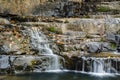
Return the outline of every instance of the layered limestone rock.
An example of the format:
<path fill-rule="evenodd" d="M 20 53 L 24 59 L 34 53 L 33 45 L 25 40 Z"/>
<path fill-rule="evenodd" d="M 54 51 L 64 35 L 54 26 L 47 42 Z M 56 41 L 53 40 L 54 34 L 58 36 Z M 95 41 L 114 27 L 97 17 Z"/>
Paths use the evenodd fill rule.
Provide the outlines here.
<path fill-rule="evenodd" d="M 112 9 L 118 9 L 119 6 L 117 2 L 106 2 L 101 3 L 102 7 L 99 4 L 95 5 L 88 5 L 92 3 L 91 1 L 85 0 L 82 3 L 82 0 L 68 0 L 70 1 L 64 0 L 35 0 L 29 0 L 21 1 L 9 0 L 11 2 L 7 3 L 6 1 L 9 1 L 5 0 L 0 2 L 1 5 L 0 10 L 1 12 L 5 12 L 7 14 L 0 14 L 0 16 L 5 18 L 0 18 L 0 54 L 3 55 L 8 55 L 5 59 L 6 62 L 10 64 L 6 65 L 2 65 L 9 71 L 9 67 L 11 66 L 11 69 L 16 69 L 16 71 L 29 71 L 38 70 L 42 71 L 49 70 L 49 68 L 53 68 L 53 66 L 49 66 L 51 62 L 50 63 L 51 58 L 54 64 L 58 57 L 48 54 L 49 55 L 40 54 L 42 53 L 46 53 L 50 52 L 51 54 L 51 48 L 53 51 L 53 53 L 58 55 L 62 58 L 59 62 L 65 64 L 67 69 L 74 69 L 79 70 L 83 68 L 79 65 L 85 62 L 81 62 L 81 60 L 86 62 L 84 64 L 88 64 L 87 68 L 84 69 L 91 71 L 90 70 L 90 65 L 89 64 L 92 58 L 93 61 L 99 57 L 103 59 L 104 58 L 109 61 L 112 60 L 118 60 L 120 56 L 118 55 L 120 51 L 120 20 L 119 15 L 112 17 L 108 15 L 103 15 L 111 9 L 106 8 L 106 6 L 111 8 Z M 88 12 L 94 12 L 98 7 L 98 14 L 104 14 L 102 15 L 93 15 L 93 14 L 89 16 Z M 82 18 L 54 18 L 57 17 L 78 17 L 80 16 Z M 25 16 L 15 15 L 17 14 L 28 15 L 41 15 L 39 16 Z M 16 14 L 9 14 L 6 12 L 15 13 L 17 13 Z M 53 17 L 42 17 L 44 16 L 55 16 Z M 113 3 L 117 6 L 112 7 Z M 41 39 L 41 37 L 39 36 L 41 36 L 46 39 Z M 48 38 L 47 42 L 43 41 L 47 39 Z M 49 45 L 45 45 L 46 43 L 51 44 Z M 119 65 L 119 60 L 116 64 Z M 117 10 L 115 13 L 118 14 Z M 2 55 L 0 59 L 2 60 Z M 116 63 L 114 61 L 113 64 L 115 64 Z M 106 1 L 110 1 L 108 0 L 103 0 Z M 98 0 L 98 2 L 100 1 L 102 0 Z M 77 69 L 76 69 L 76 65 L 77 65 Z M 94 18 L 89 18 L 92 17 Z M 44 34 L 46 35 L 41 35 Z M 91 58 L 86 58 L 89 57 Z"/>
<path fill-rule="evenodd" d="M 96 54 L 96 53 L 100 55 L 97 56 L 101 56 L 102 55 L 101 52 L 107 52 L 109 53 L 110 51 L 112 52 L 112 55 L 109 55 L 109 54 L 105 53 L 105 57 L 116 57 L 116 55 L 113 55 L 114 54 L 118 53 L 120 51 L 120 47 L 119 43 L 120 39 L 120 33 L 119 35 L 120 28 L 119 26 L 120 22 L 119 18 L 95 19 L 81 19 L 77 18 L 55 19 L 50 19 L 46 18 L 45 20 L 41 19 L 41 21 L 37 22 L 22 22 L 20 23 L 12 22 L 12 25 L 8 20 L 9 24 L 7 23 L 5 23 L 0 25 L 1 32 L 0 33 L 1 34 L 0 37 L 1 38 L 0 43 L 0 54 L 5 55 L 18 55 L 17 58 L 14 63 L 15 69 L 17 69 L 19 71 L 33 71 L 33 69 L 37 69 L 39 64 L 39 70 L 43 71 L 48 69 L 49 68 L 48 64 L 44 64 L 44 58 L 42 62 L 40 58 L 39 60 L 36 58 L 34 63 L 34 57 L 31 58 L 30 61 L 25 59 L 29 56 L 22 56 L 22 57 L 19 55 L 30 55 L 32 56 L 39 55 L 41 58 L 45 56 L 41 55 L 41 52 L 46 53 L 50 50 L 46 47 L 43 48 L 43 49 L 36 48 L 38 42 L 41 46 L 40 47 L 43 46 L 44 46 L 45 43 L 40 43 L 39 38 L 41 37 L 37 37 L 38 39 L 35 37 L 38 31 L 39 32 L 40 31 L 44 33 L 48 39 L 48 41 L 47 41 L 50 45 L 50 47 L 53 51 L 53 53 L 59 55 L 65 59 L 65 62 L 62 58 L 61 64 L 63 62 L 68 66 L 65 66 L 69 69 L 75 69 L 75 66 L 74 61 L 79 61 L 79 58 L 83 56 L 88 56 Z M 46 58 L 45 63 L 48 63 L 50 57 Z M 24 62 L 28 64 L 23 64 L 22 61 L 23 61 L 25 60 L 27 61 Z M 32 32 L 28 29 L 32 29 L 33 30 Z M 44 37 L 43 35 L 39 34 L 39 36 L 43 36 Z M 34 42 L 36 45 L 31 44 Z M 33 36 L 31 37 L 30 32 Z M 31 38 L 33 38 L 33 41 L 30 40 L 32 40 Z M 113 52 L 118 51 L 115 53 Z M 47 51 L 44 50 L 47 49 Z M 37 68 L 36 67 L 37 64 Z"/>
<path fill-rule="evenodd" d="M 55 53 L 60 54 L 64 53 L 67 54 L 71 51 L 84 51 L 88 50 L 88 52 L 92 52 L 94 53 L 98 51 L 99 53 L 98 49 L 102 49 L 100 47 L 102 47 L 102 43 L 103 45 L 105 41 L 106 44 L 111 44 L 111 41 L 118 45 L 119 40 L 114 36 L 119 36 L 119 34 L 118 34 L 120 29 L 119 25 L 120 21 L 119 18 L 115 18 L 99 19 L 74 19 L 70 18 L 72 19 L 58 19 L 54 20 L 51 22 L 46 22 L 42 21 L 42 22 L 31 23 L 27 22 L 21 24 L 23 25 L 9 25 L 6 23 L 5 25 L 1 25 L 1 36 L 0 36 L 2 40 L 1 41 L 1 50 L 6 47 L 3 47 L 4 45 L 7 46 L 6 49 L 11 51 L 13 52 L 20 51 L 20 53 L 23 53 L 30 54 L 29 52 L 31 48 L 29 44 L 30 44 L 30 35 L 28 35 L 28 28 L 33 27 L 33 26 L 41 30 L 46 34 L 49 39 L 51 43 L 50 42 L 51 46 L 53 44 L 58 45 L 58 47 L 55 51 Z M 110 45 L 107 46 L 105 45 L 104 47 L 109 50 L 115 50 L 110 48 Z M 95 42 L 95 46 L 93 45 L 89 45 L 89 43 L 94 44 Z M 98 45 L 100 44 L 101 46 L 96 47 L 96 45 Z M 103 51 L 107 51 L 108 50 L 104 50 L 104 48 Z M 54 21 L 58 21 L 59 22 L 54 22 Z M 111 35 L 112 33 L 113 35 L 113 36 Z M 61 53 L 58 52 L 62 51 L 61 52 Z M 109 40 L 110 42 L 107 41 Z M 91 46 L 90 48 L 88 47 Z M 93 49 L 96 48 L 95 50 Z M 95 51 L 90 51 L 93 50 Z M 9 33 L 9 37 L 8 35 Z M 53 48 L 55 48 L 54 46 Z M 94 43 L 91 43 L 92 42 Z M 8 48 L 10 49 L 7 49 Z M 90 49 L 87 49 L 88 48 Z"/>
<path fill-rule="evenodd" d="M 112 0 L 110 3 L 109 0 L 104 0 L 108 2 L 106 3 L 100 3 L 103 1 L 99 0 L 98 1 L 90 0 L 92 1 L 84 0 L 26 0 L 22 1 L 10 0 L 1 0 L 0 3 L 1 4 L 0 7 L 0 13 L 10 14 L 27 15 L 32 15 L 47 16 L 64 17 L 87 17 L 87 18 L 91 17 L 90 14 L 103 14 L 107 13 L 115 15 L 113 14 L 119 14 L 119 1 L 115 2 L 116 1 Z"/>

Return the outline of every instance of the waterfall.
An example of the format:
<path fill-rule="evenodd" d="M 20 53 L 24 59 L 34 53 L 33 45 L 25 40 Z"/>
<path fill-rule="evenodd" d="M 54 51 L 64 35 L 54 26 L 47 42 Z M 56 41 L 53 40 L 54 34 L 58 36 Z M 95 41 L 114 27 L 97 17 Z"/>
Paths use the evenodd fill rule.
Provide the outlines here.
<path fill-rule="evenodd" d="M 93 68 L 94 66 L 93 70 L 94 68 L 93 72 L 100 73 L 104 73 L 105 72 L 104 69 L 104 61 L 100 60 L 94 60 L 94 64 Z"/>
<path fill-rule="evenodd" d="M 52 50 L 49 48 L 48 40 L 47 39 L 45 35 L 41 33 L 43 32 L 39 31 L 39 29 L 35 28 L 36 29 L 32 28 L 34 29 L 30 29 L 31 38 L 31 42 L 32 46 L 34 49 L 38 49 L 39 51 L 39 53 L 48 54 L 53 54 Z"/>
<path fill-rule="evenodd" d="M 6 69 L 12 67 L 12 63 L 16 57 L 14 56 L 1 55 L 0 56 L 0 69 Z"/>
<path fill-rule="evenodd" d="M 9 61 L 9 57 L 7 56 L 0 56 L 0 69 L 4 69 L 10 67 Z"/>
<path fill-rule="evenodd" d="M 77 69 L 79 67 L 79 70 L 83 72 L 87 72 L 100 73 L 120 73 L 120 67 L 117 66 L 120 65 L 120 59 L 118 58 L 99 58 L 95 57 L 97 58 L 93 57 L 82 57 L 81 60 L 82 58 L 81 63 L 78 63 L 82 65 L 81 68 L 79 64 L 79 66 L 77 64 Z"/>
<path fill-rule="evenodd" d="M 49 57 L 50 61 L 46 62 L 49 64 L 47 70 L 59 70 L 61 65 L 60 64 L 59 58 L 60 60 L 59 56 L 58 56 L 54 54 L 53 53 L 53 52 L 50 48 L 49 43 L 48 45 L 49 41 L 45 35 L 37 28 L 36 27 L 32 27 L 32 29 L 29 29 L 31 37 L 31 44 L 33 49 L 35 49 L 39 50 L 39 55 L 45 56 Z"/>

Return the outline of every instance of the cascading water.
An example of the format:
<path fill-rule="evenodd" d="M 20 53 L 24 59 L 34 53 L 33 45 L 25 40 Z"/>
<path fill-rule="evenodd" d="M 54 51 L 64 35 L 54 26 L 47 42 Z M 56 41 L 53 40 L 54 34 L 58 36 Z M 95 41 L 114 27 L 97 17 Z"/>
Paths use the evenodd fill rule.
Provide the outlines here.
<path fill-rule="evenodd" d="M 79 60 L 79 65 L 76 66 L 78 66 L 77 69 L 83 72 L 87 72 L 100 73 L 120 73 L 120 59 L 118 58 L 102 58 L 88 57 L 83 57 L 82 57 L 80 62 Z"/>
<path fill-rule="evenodd" d="M 94 62 L 93 63 L 94 67 L 93 70 L 94 68 L 93 72 L 98 73 L 105 73 L 104 68 L 104 61 L 102 60 L 96 60 L 98 59 L 94 60 Z"/>
<path fill-rule="evenodd" d="M 31 36 L 31 40 L 32 48 L 39 50 L 39 55 L 50 57 L 48 58 L 50 59 L 48 63 L 47 61 L 48 65 L 47 70 L 59 70 L 61 65 L 60 64 L 59 58 L 60 60 L 59 56 L 58 56 L 54 54 L 53 53 L 53 52 L 50 48 L 48 42 L 49 42 L 45 35 L 37 28 L 33 27 L 35 28 L 29 29 Z"/>
<path fill-rule="evenodd" d="M 6 56 L 2 55 L 4 56 L 0 56 L 0 69 L 4 69 L 10 67 L 9 60 L 8 62 L 9 58 L 10 57 Z"/>
<path fill-rule="evenodd" d="M 47 40 L 46 36 L 41 33 L 36 27 L 35 29 L 31 29 L 30 31 L 31 35 L 31 42 L 32 46 L 34 49 L 38 49 L 39 51 L 39 53 L 46 54 L 53 54 L 52 50 L 49 48 L 48 40 Z"/>

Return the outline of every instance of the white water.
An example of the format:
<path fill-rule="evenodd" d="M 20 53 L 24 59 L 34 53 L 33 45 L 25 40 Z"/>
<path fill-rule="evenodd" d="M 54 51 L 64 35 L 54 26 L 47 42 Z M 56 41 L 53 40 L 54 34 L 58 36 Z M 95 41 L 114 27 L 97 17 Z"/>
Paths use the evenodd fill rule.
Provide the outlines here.
<path fill-rule="evenodd" d="M 92 73 L 103 74 L 109 74 L 110 73 L 119 74 L 120 71 L 117 70 L 120 70 L 118 67 L 120 60 L 116 58 L 110 58 L 112 59 L 108 58 L 102 58 L 88 57 L 89 58 L 85 57 L 87 58 L 83 57 L 82 60 L 82 67 L 81 71 L 84 72 Z M 90 70 L 89 68 L 90 66 Z"/>
<path fill-rule="evenodd" d="M 104 68 L 104 61 L 102 60 L 94 60 L 94 64 L 93 68 L 94 66 L 93 70 L 94 68 L 93 72 L 98 73 L 105 73 Z"/>
<path fill-rule="evenodd" d="M 10 60 L 12 63 L 15 58 L 15 56 L 11 56 L 1 55 L 0 58 L 0 69 L 4 69 L 12 67 L 10 66 L 10 62 L 9 62 Z"/>
<path fill-rule="evenodd" d="M 31 36 L 31 40 L 32 48 L 39 50 L 39 55 L 41 55 L 48 56 L 50 59 L 49 64 L 48 62 L 49 65 L 47 69 L 48 70 L 59 70 L 60 69 L 60 65 L 59 56 L 58 56 L 54 54 L 53 53 L 53 52 L 50 48 L 50 47 L 48 43 L 49 42 L 47 38 L 38 28 L 34 27 L 31 28 L 33 29 L 29 29 Z"/>
<path fill-rule="evenodd" d="M 45 35 L 41 33 L 42 32 L 38 30 L 40 29 L 34 28 L 32 29 L 30 29 L 31 39 L 31 41 L 32 47 L 39 50 L 39 52 L 43 54 L 43 53 L 46 54 L 53 54 L 51 49 L 49 47 L 48 41 Z"/>
<path fill-rule="evenodd" d="M 1 56 L 0 61 L 0 68 L 3 69 L 10 67 L 9 60 L 8 62 L 9 57 L 7 56 Z"/>

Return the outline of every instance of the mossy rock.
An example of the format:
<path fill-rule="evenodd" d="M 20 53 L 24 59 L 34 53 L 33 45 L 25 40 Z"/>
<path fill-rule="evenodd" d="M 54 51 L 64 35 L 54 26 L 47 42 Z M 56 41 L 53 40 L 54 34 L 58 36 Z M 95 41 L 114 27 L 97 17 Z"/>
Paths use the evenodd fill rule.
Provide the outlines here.
<path fill-rule="evenodd" d="M 56 28 L 53 26 L 52 26 L 48 28 L 48 31 L 52 32 L 56 32 Z"/>
<path fill-rule="evenodd" d="M 106 12 L 110 11 L 110 8 L 109 7 L 101 6 L 97 8 L 97 11 L 102 12 Z"/>
<path fill-rule="evenodd" d="M 48 31 L 58 34 L 62 34 L 62 30 L 57 28 L 58 27 L 52 26 L 51 26 L 47 28 Z"/>
<path fill-rule="evenodd" d="M 41 61 L 37 60 L 32 60 L 31 63 L 33 65 L 37 65 L 41 64 Z"/>
<path fill-rule="evenodd" d="M 115 43 L 111 43 L 110 45 L 112 49 L 116 49 L 117 48 L 117 44 Z"/>

